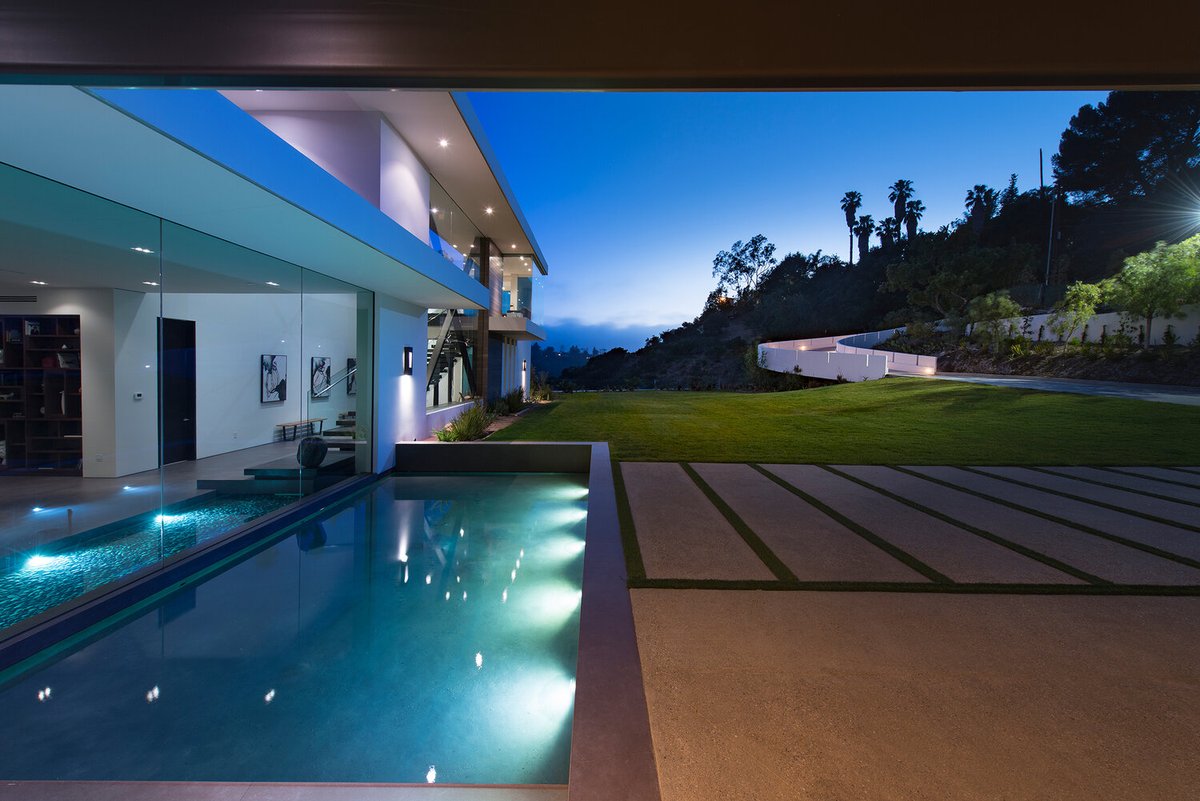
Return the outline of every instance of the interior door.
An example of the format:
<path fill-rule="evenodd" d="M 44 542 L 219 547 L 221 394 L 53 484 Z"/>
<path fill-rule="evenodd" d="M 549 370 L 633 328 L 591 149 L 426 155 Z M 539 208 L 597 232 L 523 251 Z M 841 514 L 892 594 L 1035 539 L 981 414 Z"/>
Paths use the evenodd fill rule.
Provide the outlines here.
<path fill-rule="evenodd" d="M 160 324 L 161 372 L 161 423 L 162 465 L 196 459 L 196 378 L 195 321 L 159 317 Z"/>

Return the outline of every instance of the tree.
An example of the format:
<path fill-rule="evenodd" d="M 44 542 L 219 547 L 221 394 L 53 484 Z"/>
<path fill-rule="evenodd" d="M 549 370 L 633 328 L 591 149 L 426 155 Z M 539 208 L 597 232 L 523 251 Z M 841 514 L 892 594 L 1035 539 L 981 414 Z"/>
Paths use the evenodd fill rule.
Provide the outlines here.
<path fill-rule="evenodd" d="M 907 238 L 911 242 L 916 235 L 918 228 L 918 224 L 924 215 L 926 208 L 922 201 L 916 200 L 909 200 L 906 205 L 905 212 L 905 222 L 907 229 Z"/>
<path fill-rule="evenodd" d="M 841 202 L 841 208 L 844 212 L 847 226 L 850 234 L 850 253 L 849 264 L 853 265 L 853 251 L 855 231 L 854 232 L 857 211 L 861 208 L 862 202 L 862 197 L 860 193 L 856 191 L 847 191 L 844 195 Z"/>
<path fill-rule="evenodd" d="M 765 235 L 757 234 L 747 242 L 738 241 L 734 243 L 730 251 L 720 251 L 714 259 L 713 266 L 713 275 L 718 278 L 718 289 L 730 287 L 736 288 L 739 299 L 754 289 L 758 281 L 774 267 L 777 262 L 774 257 L 775 245 L 767 241 Z"/>
<path fill-rule="evenodd" d="M 1058 186 L 1079 201 L 1088 204 L 1122 203 L 1132 198 L 1149 196 L 1166 181 L 1180 178 L 1200 165 L 1200 92 L 1114 91 L 1100 104 L 1082 106 L 1061 136 L 1058 153 L 1051 157 Z"/>
<path fill-rule="evenodd" d="M 898 179 L 889 189 L 888 199 L 894 203 L 894 216 L 898 227 L 904 224 L 906 216 L 906 205 L 913 193 L 913 186 L 912 181 L 904 179 Z"/>
<path fill-rule="evenodd" d="M 893 217 L 888 217 L 881 221 L 878 232 L 881 242 L 881 246 L 885 249 L 890 249 L 898 242 L 900 233 L 900 225 L 897 219 Z"/>
<path fill-rule="evenodd" d="M 1021 307 L 1011 298 L 1005 289 L 972 299 L 967 306 L 967 320 L 974 324 L 973 335 L 986 347 L 993 349 L 997 348 L 1009 334 L 1010 321 L 1021 315 Z"/>
<path fill-rule="evenodd" d="M 872 215 L 863 215 L 859 217 L 858 222 L 853 230 L 854 235 L 858 238 L 859 251 L 860 255 L 860 265 L 864 255 L 869 251 L 869 238 L 876 228 Z"/>
<path fill-rule="evenodd" d="M 985 185 L 976 185 L 966 193 L 965 206 L 972 229 L 977 236 L 982 232 L 983 225 L 992 215 L 995 209 L 997 198 L 995 190 Z"/>
<path fill-rule="evenodd" d="M 1130 316 L 1143 319 L 1145 323 L 1143 346 L 1148 348 L 1152 337 L 1152 324 L 1155 316 L 1171 317 L 1180 315 L 1182 306 L 1200 300 L 1200 234 L 1174 245 L 1159 242 L 1152 250 L 1127 258 L 1120 273 L 1103 283 L 1105 298 L 1113 305 Z"/>
<path fill-rule="evenodd" d="M 1000 193 L 999 200 L 999 204 L 1001 211 L 1008 210 L 1011 204 L 1016 201 L 1019 196 L 1017 185 L 1017 173 L 1010 174 L 1009 182 L 1005 189 Z"/>
<path fill-rule="evenodd" d="M 1055 304 L 1054 311 L 1048 321 L 1049 328 L 1056 336 L 1065 341 L 1070 340 L 1076 330 L 1080 329 L 1095 313 L 1097 307 L 1103 300 L 1103 291 L 1101 285 L 1081 282 L 1074 282 L 1067 290 L 1062 300 Z"/>

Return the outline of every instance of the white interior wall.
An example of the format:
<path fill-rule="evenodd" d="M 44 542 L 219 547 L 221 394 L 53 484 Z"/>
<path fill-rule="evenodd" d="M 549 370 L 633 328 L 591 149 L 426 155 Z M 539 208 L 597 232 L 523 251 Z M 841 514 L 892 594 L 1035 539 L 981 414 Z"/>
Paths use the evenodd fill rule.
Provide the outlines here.
<path fill-rule="evenodd" d="M 115 289 L 113 293 L 113 373 L 115 377 L 114 426 L 104 426 L 115 431 L 115 453 L 104 475 L 121 476 L 157 468 L 159 447 L 158 432 L 158 341 L 157 320 L 160 308 L 160 296 L 156 293 L 146 293 Z M 85 414 L 91 395 L 85 375 L 83 384 Z M 85 353 L 90 344 L 86 335 L 82 340 Z M 85 427 L 85 446 L 92 433 Z"/>
<path fill-rule="evenodd" d="M 278 423 L 323 416 L 327 427 L 332 427 L 339 412 L 355 408 L 356 397 L 346 395 L 344 382 L 334 387 L 327 401 L 310 399 L 311 356 L 331 356 L 335 375 L 345 371 L 346 358 L 356 355 L 356 318 L 355 295 L 241 294 L 163 294 L 163 316 L 196 321 L 197 424 L 197 459 L 274 441 Z M 279 404 L 260 402 L 260 359 L 263 354 L 287 355 L 287 399 Z"/>
<path fill-rule="evenodd" d="M 430 175 L 405 141 L 385 120 L 380 119 L 380 133 L 378 178 L 379 182 L 379 208 L 386 214 L 423 242 L 430 244 L 429 220 L 430 216 Z"/>

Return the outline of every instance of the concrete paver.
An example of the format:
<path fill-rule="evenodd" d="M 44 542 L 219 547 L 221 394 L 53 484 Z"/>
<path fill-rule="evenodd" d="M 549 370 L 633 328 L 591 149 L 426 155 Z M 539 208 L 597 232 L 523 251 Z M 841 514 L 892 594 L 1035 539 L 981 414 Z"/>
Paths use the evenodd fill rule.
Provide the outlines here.
<path fill-rule="evenodd" d="M 911 469 L 994 497 L 1091 527 L 1097 530 L 1126 538 L 1193 559 L 1200 559 L 1200 536 L 1193 532 L 1093 505 L 950 467 L 931 467 L 919 466 Z"/>
<path fill-rule="evenodd" d="M 1059 801 L 1136 798 L 1191 801 L 1200 782 L 1200 673 L 1200 598 L 1127 598 L 913 594 L 651 590 L 631 591 L 663 801 L 721 798 L 802 801 L 904 799 L 1055 799 Z"/>
<path fill-rule="evenodd" d="M 1029 583 L 1082 583 L 1079 579 L 886 497 L 860 485 L 812 465 L 763 465 L 768 469 L 842 514 L 956 581 L 965 582 Z"/>
<path fill-rule="evenodd" d="M 1138 474 L 1159 480 L 1185 483 L 1193 486 L 1200 487 L 1200 472 L 1191 472 L 1192 469 L 1184 470 L 1173 470 L 1168 468 L 1154 467 L 1119 467 L 1118 471 Z"/>
<path fill-rule="evenodd" d="M 1145 477 L 1091 467 L 1056 467 L 1044 469 L 1062 475 L 1092 481 L 1116 485 L 1132 490 L 1151 493 L 1193 503 L 1200 503 L 1200 486 L 1193 488 Z"/>
<path fill-rule="evenodd" d="M 995 475 L 1037 485 L 1046 489 L 1061 492 L 1120 507 L 1130 511 L 1154 516 L 1192 526 L 1200 525 L 1200 509 L 1193 506 L 1096 485 L 1068 477 L 1058 477 L 1025 468 L 987 466 L 976 469 Z"/>
<path fill-rule="evenodd" d="M 1200 583 L 1200 571 L 1195 569 L 1058 524 L 1030 514 L 960 492 L 886 467 L 872 466 L 837 466 L 837 469 L 910 499 L 917 503 L 984 530 L 993 532 L 1101 578 L 1121 583 L 1194 585 Z M 946 470 L 965 476 L 964 485 L 986 482 L 999 486 L 1003 491 L 995 491 L 997 497 L 1016 495 L 1007 490 L 1019 490 L 1032 495 L 1035 491 L 951 468 L 914 468 L 941 477 Z M 1047 496 L 1065 504 L 1071 502 L 1056 496 Z M 1194 537 L 1191 533 L 1175 529 L 1178 534 Z M 1101 509 L 1106 515 L 1117 516 L 1115 512 Z"/>
<path fill-rule="evenodd" d="M 739 464 L 693 464 L 694 469 L 793 572 L 800 580 L 823 581 L 903 581 L 924 582 L 928 579 L 748 466 Z"/>
<path fill-rule="evenodd" d="M 774 579 L 773 575 L 677 463 L 632 463 L 621 463 L 621 469 L 647 576 L 653 578 L 711 579 Z"/>

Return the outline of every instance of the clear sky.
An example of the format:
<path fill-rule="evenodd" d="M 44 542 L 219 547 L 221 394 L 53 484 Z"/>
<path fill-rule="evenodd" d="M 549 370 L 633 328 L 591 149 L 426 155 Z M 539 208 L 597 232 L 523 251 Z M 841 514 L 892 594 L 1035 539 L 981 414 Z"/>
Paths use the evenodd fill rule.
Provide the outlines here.
<path fill-rule="evenodd" d="M 715 282 L 710 272 L 715 253 L 761 232 L 777 246 L 777 255 L 820 250 L 847 258 L 849 238 L 839 200 L 848 189 L 863 193 L 863 209 L 878 221 L 892 213 L 886 190 L 897 178 L 910 179 L 927 209 L 921 228 L 934 229 L 962 215 L 965 192 L 979 182 L 1001 190 L 1015 172 L 1021 192 L 1038 185 L 1038 147 L 1044 148 L 1047 182 L 1061 133 L 1080 106 L 1104 99 L 1102 92 L 752 93 L 543 93 L 472 93 L 471 100 L 551 268 L 542 299 L 550 344 L 637 348 L 647 336 L 696 317 Z"/>

